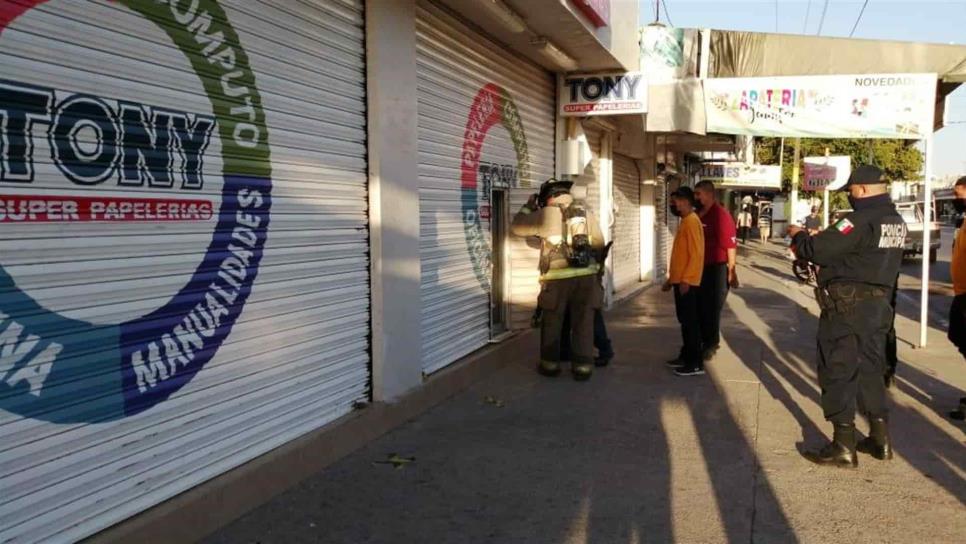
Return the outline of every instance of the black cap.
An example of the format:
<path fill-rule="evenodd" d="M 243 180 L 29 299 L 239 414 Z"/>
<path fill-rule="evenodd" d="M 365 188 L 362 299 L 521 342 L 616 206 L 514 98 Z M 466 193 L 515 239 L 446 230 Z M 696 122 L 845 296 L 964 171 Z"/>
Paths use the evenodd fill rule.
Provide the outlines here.
<path fill-rule="evenodd" d="M 541 202 L 545 202 L 550 198 L 559 194 L 568 193 L 573 185 L 573 181 L 562 181 L 551 178 L 541 184 L 538 197 Z"/>
<path fill-rule="evenodd" d="M 855 169 L 851 174 L 845 187 L 853 185 L 873 185 L 886 183 L 882 170 L 872 165 L 862 165 Z"/>

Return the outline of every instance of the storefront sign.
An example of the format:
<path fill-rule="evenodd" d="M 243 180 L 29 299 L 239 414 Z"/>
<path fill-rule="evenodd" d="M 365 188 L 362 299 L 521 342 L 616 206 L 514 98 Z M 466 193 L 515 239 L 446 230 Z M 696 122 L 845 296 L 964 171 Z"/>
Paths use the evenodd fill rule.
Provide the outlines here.
<path fill-rule="evenodd" d="M 128 223 L 135 234 L 139 222 L 151 222 L 162 232 L 170 222 L 192 222 L 190 232 L 205 244 L 197 263 L 178 283 L 144 283 L 169 289 L 163 304 L 148 313 L 97 322 L 78 319 L 71 308 L 51 308 L 36 297 L 42 291 L 24 281 L 10 255 L 3 255 L 0 274 L 0 408 L 27 417 L 59 423 L 101 423 L 134 415 L 160 404 L 185 386 L 210 362 L 231 333 L 251 294 L 267 239 L 272 201 L 272 171 L 267 127 L 255 76 L 239 38 L 220 4 L 212 0 L 193 1 L 188 7 L 175 3 L 122 0 L 117 3 L 139 16 L 145 27 L 155 26 L 172 40 L 169 46 L 153 48 L 144 57 L 182 63 L 195 69 L 207 96 L 179 111 L 152 105 L 150 93 L 134 93 L 120 98 L 65 88 L 67 79 L 55 78 L 59 88 L 42 86 L 47 80 L 13 81 L 7 73 L 0 85 L 0 221 L 5 229 L 19 228 L 25 245 L 43 243 L 25 233 L 46 223 L 85 223 L 82 227 L 103 236 Z M 43 1 L 25 0 L 0 4 L 0 34 Z M 43 9 L 60 9 L 68 6 L 52 3 Z M 83 304 L 105 303 L 92 297 Z M 76 276 L 89 273 L 79 265 Z"/>
<path fill-rule="evenodd" d="M 704 82 L 708 132 L 777 137 L 824 137 L 921 139 L 932 131 L 936 88 L 936 74 L 876 74 L 866 75 L 709 79 Z"/>
<path fill-rule="evenodd" d="M 715 162 L 703 164 L 698 177 L 703 181 L 711 181 L 721 188 L 738 189 L 768 189 L 781 190 L 781 167 L 768 165 L 750 165 L 739 162 Z"/>
<path fill-rule="evenodd" d="M 479 284 L 486 292 L 490 291 L 491 250 L 483 221 L 489 220 L 491 213 L 490 205 L 482 204 L 481 188 L 489 189 L 494 182 L 505 186 L 530 188 L 531 184 L 530 159 L 523 123 L 514 100 L 508 91 L 495 83 L 490 83 L 479 89 L 468 112 L 461 155 L 461 201 L 463 228 L 470 259 Z M 485 143 L 493 128 L 501 126 L 509 135 L 517 160 L 517 165 L 500 165 L 483 160 Z M 514 174 L 516 179 L 507 179 L 508 174 Z"/>
<path fill-rule="evenodd" d="M 676 80 L 696 75 L 696 57 L 697 31 L 693 29 L 686 29 L 674 28 L 657 25 L 649 25 L 642 30 L 641 43 L 641 69 L 647 75 L 648 83 L 653 84 L 669 83 Z"/>
<path fill-rule="evenodd" d="M 610 0 L 572 0 L 573 5 L 591 21 L 598 28 L 609 25 L 610 4 Z"/>
<path fill-rule="evenodd" d="M 628 72 L 584 75 L 563 78 L 559 92 L 560 116 L 616 115 L 625 114 L 641 114 L 647 112 L 647 84 L 641 72 Z"/>
<path fill-rule="evenodd" d="M 843 187 L 851 174 L 851 156 L 820 156 L 818 157 L 805 157 L 804 162 L 804 178 L 801 190 L 810 191 L 837 190 Z"/>

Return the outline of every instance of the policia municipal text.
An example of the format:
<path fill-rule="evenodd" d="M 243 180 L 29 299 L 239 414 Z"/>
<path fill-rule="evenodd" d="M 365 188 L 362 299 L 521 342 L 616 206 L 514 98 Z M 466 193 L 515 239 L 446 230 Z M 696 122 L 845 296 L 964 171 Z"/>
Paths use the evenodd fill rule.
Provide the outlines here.
<path fill-rule="evenodd" d="M 541 238 L 540 275 L 541 289 L 537 304 L 542 312 L 540 362 L 537 370 L 543 375 L 554 376 L 560 373 L 562 328 L 569 311 L 572 372 L 575 380 L 589 379 L 594 369 L 593 340 L 594 312 L 602 307 L 603 294 L 598 275 L 604 246 L 602 233 L 596 218 L 574 199 L 570 192 L 573 182 L 549 180 L 541 185 L 539 194 L 533 196 L 513 219 L 512 230 L 514 235 L 525 237 L 535 236 Z"/>
<path fill-rule="evenodd" d="M 829 228 L 814 236 L 796 225 L 788 229 L 797 258 L 808 260 L 819 266 L 817 297 L 821 310 L 818 334 L 819 361 L 818 376 L 821 389 L 821 404 L 826 419 L 833 424 L 833 439 L 819 450 L 806 452 L 806 457 L 819 464 L 852 467 L 858 465 L 857 450 L 883 460 L 893 458 L 887 426 L 886 392 L 883 377 L 886 370 L 886 339 L 894 318 L 890 302 L 901 262 L 907 227 L 892 202 L 881 170 L 872 166 L 861 166 L 853 172 L 846 187 L 854 211 Z M 857 408 L 868 417 L 870 425 L 869 437 L 856 444 L 854 419 Z"/>

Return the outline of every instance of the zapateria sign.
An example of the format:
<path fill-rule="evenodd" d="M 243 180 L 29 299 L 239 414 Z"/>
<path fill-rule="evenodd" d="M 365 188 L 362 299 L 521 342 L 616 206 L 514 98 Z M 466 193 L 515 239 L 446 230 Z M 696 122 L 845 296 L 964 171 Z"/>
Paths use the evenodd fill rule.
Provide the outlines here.
<path fill-rule="evenodd" d="M 121 0 L 117 2 L 157 26 L 171 41 L 196 74 L 207 97 L 206 111 L 177 111 L 131 97 L 103 96 L 5 79 L 0 84 L 0 221 L 24 230 L 52 223 L 92 223 L 91 227 L 108 229 L 127 222 L 192 222 L 211 235 L 196 267 L 185 275 L 187 281 L 154 310 L 116 323 L 97 323 L 47 308 L 0 260 L 0 408 L 26 417 L 55 422 L 100 422 L 133 415 L 157 405 L 188 383 L 212 358 L 232 330 L 253 288 L 267 236 L 272 188 L 268 136 L 261 100 L 246 54 L 223 9 L 213 0 L 182 2 Z M 0 1 L 0 35 L 18 17 L 41 4 L 43 0 Z M 220 192 L 213 194 L 203 169 L 206 161 L 221 163 Z M 58 191 L 34 189 L 38 168 L 45 168 L 44 179 L 57 184 Z M 216 158 L 208 150 L 221 149 Z"/>

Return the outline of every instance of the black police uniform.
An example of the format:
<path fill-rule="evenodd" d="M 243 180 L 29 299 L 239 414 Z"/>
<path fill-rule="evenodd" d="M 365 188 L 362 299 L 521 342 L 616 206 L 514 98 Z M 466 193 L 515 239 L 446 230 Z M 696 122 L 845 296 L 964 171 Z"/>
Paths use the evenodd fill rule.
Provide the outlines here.
<path fill-rule="evenodd" d="M 854 418 L 858 407 L 869 417 L 876 440 L 873 455 L 880 458 L 892 457 L 885 425 L 887 414 L 885 385 L 883 379 L 887 363 L 886 351 L 887 337 L 893 321 L 893 311 L 890 302 L 901 262 L 907 228 L 888 194 L 855 200 L 853 212 L 828 229 L 813 237 L 800 231 L 793 240 L 797 256 L 819 265 L 817 296 L 822 309 L 818 334 L 819 361 L 818 375 L 822 392 L 821 403 L 825 418 L 835 425 L 834 442 L 821 451 L 826 454 L 820 462 L 834 464 L 858 464 L 855 457 Z M 827 448 L 834 449 L 837 441 L 840 455 L 831 455 Z M 859 451 L 866 451 L 871 444 L 859 444 Z M 877 183 L 865 178 L 864 183 Z"/>

